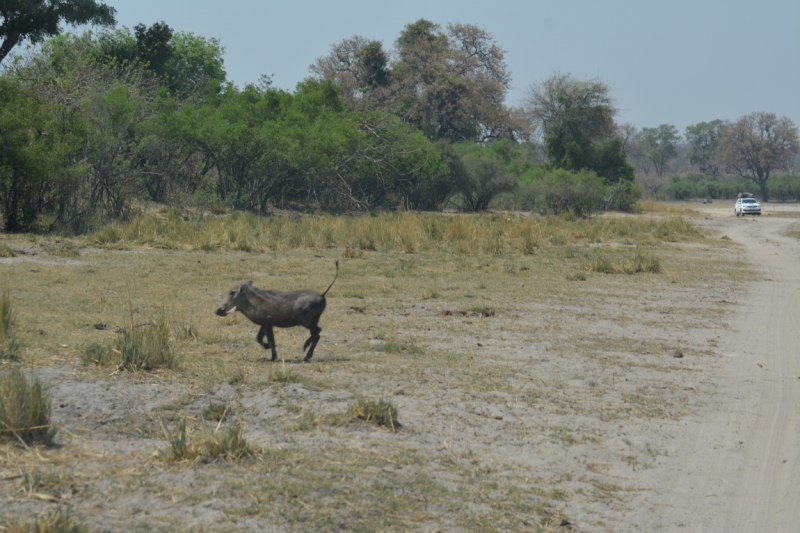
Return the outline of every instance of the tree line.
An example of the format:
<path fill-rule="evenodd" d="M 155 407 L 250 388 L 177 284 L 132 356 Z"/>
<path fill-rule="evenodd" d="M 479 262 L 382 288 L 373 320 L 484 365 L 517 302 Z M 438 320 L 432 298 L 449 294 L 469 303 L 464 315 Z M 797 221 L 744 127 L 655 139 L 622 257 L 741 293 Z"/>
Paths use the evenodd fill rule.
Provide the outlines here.
<path fill-rule="evenodd" d="M 274 88 L 266 75 L 257 83 L 238 87 L 227 80 L 220 41 L 174 30 L 164 22 L 115 30 L 113 8 L 94 0 L 0 0 L 2 45 L 0 81 L 0 212 L 5 231 L 55 230 L 81 233 L 106 220 L 129 216 L 143 200 L 196 208 L 199 213 L 225 207 L 269 214 L 275 209 L 360 213 L 394 208 L 484 210 L 491 206 L 586 215 L 605 209 L 631 210 L 642 191 L 635 183 L 636 167 L 648 163 L 661 174 L 678 141 L 677 130 L 667 125 L 640 130 L 615 123 L 617 109 L 609 87 L 599 79 L 582 80 L 560 73 L 530 87 L 523 105 L 514 108 L 504 102 L 511 80 L 502 49 L 488 32 L 472 24 L 438 25 L 423 19 L 406 25 L 389 50 L 380 42 L 357 36 L 342 40 L 310 66 L 311 75 L 290 92 Z M 789 120 L 755 113 L 741 131 L 726 123 L 702 123 L 686 135 L 702 172 L 719 172 L 721 167 L 765 182 L 797 148 L 797 130 Z M 745 155 L 729 141 L 766 129 L 769 146 L 757 155 Z M 80 24 L 89 22 L 105 28 L 80 35 L 60 32 L 60 23 Z M 38 45 L 24 53 L 9 53 L 25 40 Z M 763 165 L 765 150 L 774 155 L 773 163 Z"/>

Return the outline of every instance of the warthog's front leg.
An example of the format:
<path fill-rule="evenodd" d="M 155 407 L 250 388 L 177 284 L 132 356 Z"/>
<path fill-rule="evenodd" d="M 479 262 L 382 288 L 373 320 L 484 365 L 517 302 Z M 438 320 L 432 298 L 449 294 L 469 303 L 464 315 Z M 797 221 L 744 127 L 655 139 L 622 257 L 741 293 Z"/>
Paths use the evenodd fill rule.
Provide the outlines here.
<path fill-rule="evenodd" d="M 272 354 L 271 361 L 275 361 L 277 359 L 277 355 L 273 329 L 271 325 L 265 325 L 261 327 L 257 335 L 257 342 L 265 349 L 271 349 Z M 264 343 L 263 339 L 266 334 L 268 343 Z"/>

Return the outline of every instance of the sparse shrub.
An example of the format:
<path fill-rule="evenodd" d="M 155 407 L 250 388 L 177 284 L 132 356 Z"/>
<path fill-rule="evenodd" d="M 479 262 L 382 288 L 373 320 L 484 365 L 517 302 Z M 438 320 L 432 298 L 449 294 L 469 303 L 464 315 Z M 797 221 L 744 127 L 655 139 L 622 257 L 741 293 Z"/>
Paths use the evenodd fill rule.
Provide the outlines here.
<path fill-rule="evenodd" d="M 227 380 L 229 385 L 235 385 L 244 382 L 245 378 L 244 372 L 240 370 L 236 370 Z"/>
<path fill-rule="evenodd" d="M 296 418 L 294 423 L 288 427 L 288 431 L 306 431 L 315 427 L 322 426 L 342 426 L 352 421 L 355 416 L 347 412 L 333 412 L 323 413 L 311 410 L 305 410 Z"/>
<path fill-rule="evenodd" d="M 533 234 L 530 231 L 523 234 L 522 239 L 520 246 L 520 250 L 523 255 L 533 255 L 536 251 L 539 246 L 538 239 L 535 238 Z"/>
<path fill-rule="evenodd" d="M 635 254 L 631 257 L 623 261 L 622 269 L 625 274 L 643 273 L 659 273 L 661 269 L 660 265 L 660 261 L 658 257 L 648 254 L 643 253 L 637 248 Z"/>
<path fill-rule="evenodd" d="M 8 440 L 14 440 L 27 445 L 38 443 L 51 444 L 57 430 L 50 422 L 51 406 L 51 399 L 48 388 L 34 377 L 29 380 L 18 367 L 0 377 L 0 438 Z"/>
<path fill-rule="evenodd" d="M 9 258 L 17 256 L 13 249 L 9 247 L 4 243 L 0 243 L 0 258 Z"/>
<path fill-rule="evenodd" d="M 177 364 L 177 357 L 170 340 L 170 323 L 163 312 L 150 322 L 138 327 L 131 322 L 131 325 L 122 330 L 117 338 L 109 344 L 103 344 L 95 342 L 88 344 L 82 349 L 81 358 L 85 364 L 106 365 L 116 365 L 122 369 L 135 371 L 142 370 L 146 371 L 161 368 L 174 368 Z"/>
<path fill-rule="evenodd" d="M 161 452 L 161 457 L 168 461 L 184 461 L 197 459 L 208 460 L 218 458 L 234 461 L 251 454 L 253 452 L 242 435 L 243 429 L 241 425 L 236 425 L 204 432 L 199 440 L 189 440 L 185 421 L 180 421 L 177 434 L 171 434 L 164 428 L 165 436 L 169 444 L 168 448 Z"/>
<path fill-rule="evenodd" d="M 176 364 L 176 357 L 170 342 L 170 330 L 169 323 L 165 315 L 161 314 L 155 319 L 151 325 L 139 328 L 132 325 L 121 332 L 120 337 L 116 340 L 114 350 L 119 353 L 120 366 L 125 369 L 132 370 L 150 370 L 158 368 L 173 368 Z"/>
<path fill-rule="evenodd" d="M 441 297 L 440 296 L 440 294 L 433 290 L 429 289 L 424 291 L 423 292 L 420 297 L 423 300 L 433 299 Z"/>
<path fill-rule="evenodd" d="M 50 255 L 60 257 L 72 258 L 80 256 L 80 252 L 78 248 L 74 246 L 67 243 L 62 243 L 59 247 L 54 248 L 50 251 Z"/>
<path fill-rule="evenodd" d="M 347 246 L 343 255 L 347 259 L 359 259 L 364 257 L 364 253 L 360 247 L 353 247 Z"/>
<path fill-rule="evenodd" d="M 20 521 L 14 522 L 6 520 L 0 522 L 0 530 L 7 533 L 87 533 L 88 529 L 75 518 L 68 509 L 57 509 L 48 512 L 31 521 Z"/>
<path fill-rule="evenodd" d="M 172 324 L 172 332 L 175 339 L 182 340 L 198 340 L 199 336 L 197 328 L 192 324 L 185 320 L 181 320 Z"/>
<path fill-rule="evenodd" d="M 14 335 L 14 321 L 13 312 L 10 295 L 7 290 L 3 290 L 2 297 L 0 300 L 0 359 L 11 360 L 17 360 L 19 356 L 19 344 Z"/>
<path fill-rule="evenodd" d="M 119 361 L 110 347 L 97 342 L 93 342 L 83 347 L 81 354 L 81 360 L 86 364 L 90 364 L 103 366 L 117 363 Z"/>
<path fill-rule="evenodd" d="M 612 263 L 606 256 L 602 255 L 597 255 L 593 260 L 591 264 L 591 270 L 596 272 L 603 273 L 609 273 L 613 274 L 615 271 L 614 265 Z"/>
<path fill-rule="evenodd" d="M 267 378 L 270 382 L 281 383 L 293 383 L 301 381 L 299 376 L 298 376 L 283 364 L 279 365 L 274 365 L 270 367 Z"/>
<path fill-rule="evenodd" d="M 23 483 L 27 492 L 38 492 L 44 490 L 50 490 L 58 487 L 64 479 L 64 475 L 52 470 L 43 470 L 35 468 L 23 474 Z"/>
<path fill-rule="evenodd" d="M 380 426 L 388 426 L 394 431 L 397 425 L 397 408 L 391 402 L 384 400 L 369 400 L 360 398 L 348 405 L 348 415 L 352 418 L 362 419 Z"/>
<path fill-rule="evenodd" d="M 591 262 L 591 270 L 596 272 L 612 274 L 619 272 L 628 274 L 645 273 L 658 273 L 661 269 L 659 258 L 653 255 L 644 253 L 637 247 L 636 251 L 630 255 L 619 260 L 619 264 L 616 264 L 604 254 L 599 254 L 594 257 Z"/>
<path fill-rule="evenodd" d="M 496 314 L 496 310 L 487 307 L 481 306 L 475 306 L 469 309 L 471 314 L 478 316 L 487 317 L 494 317 Z"/>
<path fill-rule="evenodd" d="M 205 420 L 220 422 L 224 420 L 230 414 L 229 407 L 224 403 L 215 403 L 210 400 L 208 407 L 203 410 L 202 415 Z"/>

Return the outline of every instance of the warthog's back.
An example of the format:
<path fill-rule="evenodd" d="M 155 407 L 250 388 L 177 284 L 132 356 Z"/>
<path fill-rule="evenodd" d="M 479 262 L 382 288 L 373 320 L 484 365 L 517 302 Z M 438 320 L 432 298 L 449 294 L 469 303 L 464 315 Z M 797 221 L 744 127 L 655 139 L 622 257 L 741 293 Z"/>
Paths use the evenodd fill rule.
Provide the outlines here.
<path fill-rule="evenodd" d="M 272 290 L 266 290 L 253 287 L 248 296 L 251 302 L 257 311 L 257 322 L 263 321 L 271 323 L 274 327 L 291 327 L 300 325 L 308 328 L 315 318 L 320 316 L 326 307 L 326 302 L 324 297 L 312 290 L 307 289 L 287 292 Z"/>

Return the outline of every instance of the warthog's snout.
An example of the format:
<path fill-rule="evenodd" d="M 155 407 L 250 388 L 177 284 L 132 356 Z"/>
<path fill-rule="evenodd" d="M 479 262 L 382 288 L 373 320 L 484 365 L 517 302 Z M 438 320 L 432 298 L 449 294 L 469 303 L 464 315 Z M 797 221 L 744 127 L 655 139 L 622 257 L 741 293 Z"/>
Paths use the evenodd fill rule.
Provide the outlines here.
<path fill-rule="evenodd" d="M 236 307 L 232 307 L 231 309 L 225 309 L 225 307 L 224 306 L 220 306 L 215 310 L 215 314 L 223 317 L 228 315 L 236 310 Z"/>

